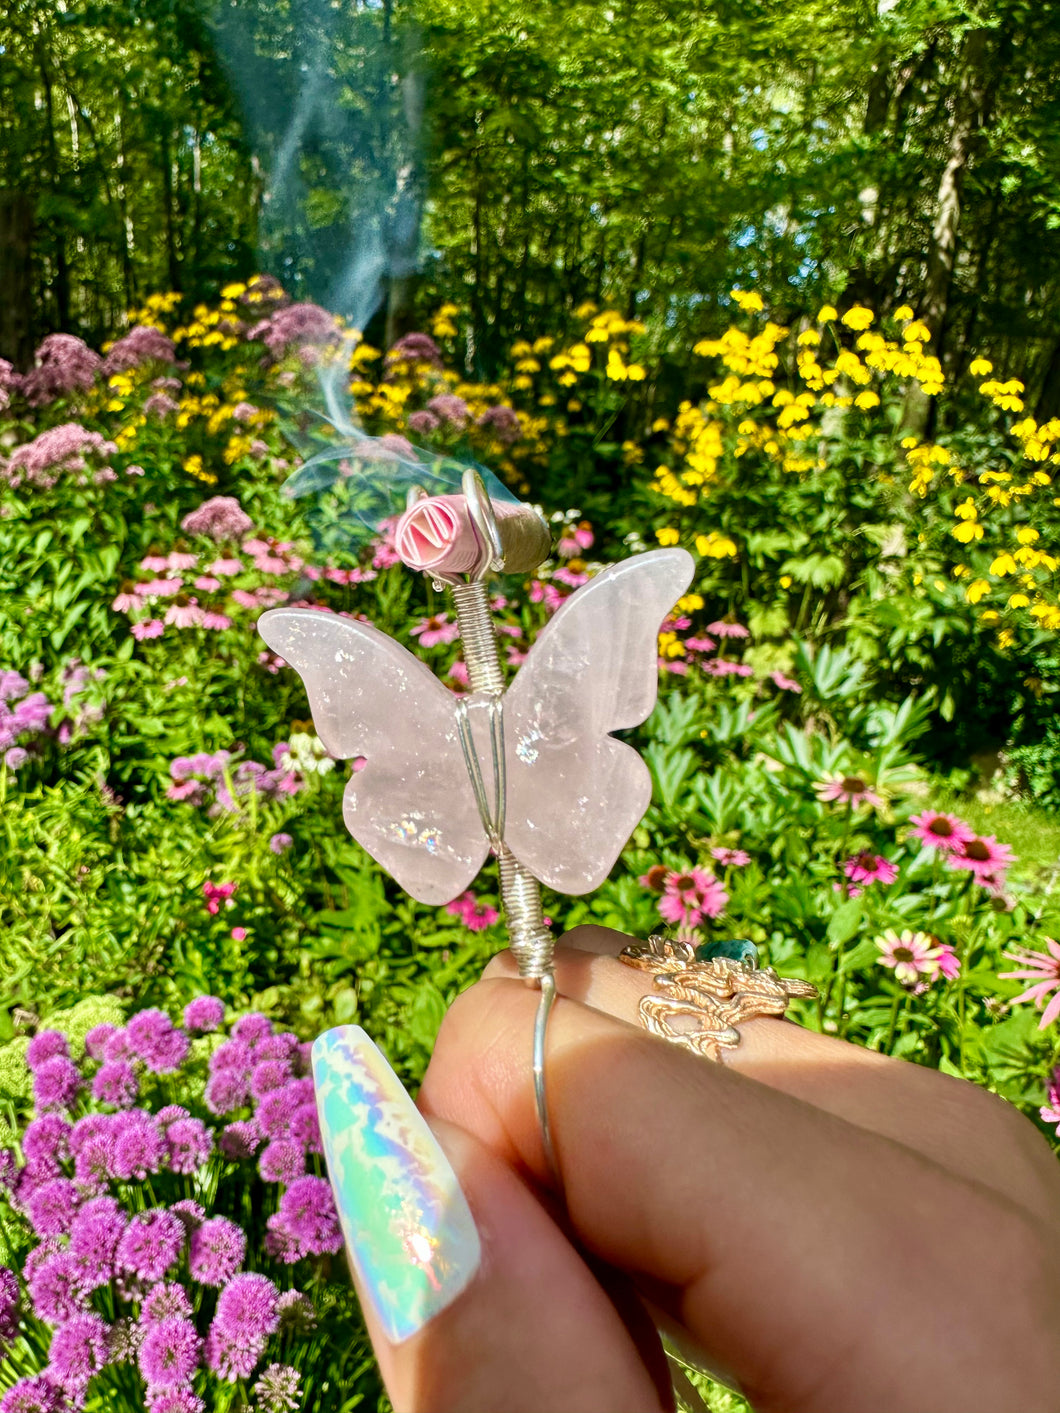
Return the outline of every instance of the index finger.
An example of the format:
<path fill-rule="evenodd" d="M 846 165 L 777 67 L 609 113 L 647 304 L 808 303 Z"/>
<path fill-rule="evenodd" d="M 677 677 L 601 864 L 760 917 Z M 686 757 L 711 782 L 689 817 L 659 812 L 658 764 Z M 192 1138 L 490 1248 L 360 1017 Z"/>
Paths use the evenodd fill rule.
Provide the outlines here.
<path fill-rule="evenodd" d="M 644 1280 L 709 1353 L 762 1406 L 855 1410 L 887 1407 L 890 1412 L 1039 1405 L 1043 1379 L 1058 1375 L 1041 1320 L 1046 1305 L 1060 1319 L 1060 1296 L 1044 1263 L 1048 1248 L 1024 1211 L 977 1184 L 960 1180 L 910 1149 L 722 1066 L 711 1065 L 598 1011 L 560 997 L 550 1022 L 546 1063 L 549 1109 L 570 1222 L 587 1249 Z M 451 1007 L 420 1095 L 426 1108 L 461 1125 L 546 1187 L 549 1180 L 534 1106 L 529 1060 L 537 993 L 518 981 L 492 980 L 477 983 Z M 895 1350 L 902 1350 L 901 1387 L 896 1387 Z M 948 1350 L 947 1369 L 939 1368 L 939 1349 Z"/>

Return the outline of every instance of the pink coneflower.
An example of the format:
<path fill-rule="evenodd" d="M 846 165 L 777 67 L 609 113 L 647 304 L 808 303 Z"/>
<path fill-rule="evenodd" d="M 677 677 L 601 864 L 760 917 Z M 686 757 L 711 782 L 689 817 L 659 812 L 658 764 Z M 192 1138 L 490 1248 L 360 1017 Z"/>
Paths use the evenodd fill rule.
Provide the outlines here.
<path fill-rule="evenodd" d="M 884 858 L 868 851 L 864 851 L 845 861 L 843 870 L 847 877 L 857 883 L 870 883 L 878 881 L 888 884 L 894 881 L 898 873 L 897 866 Z"/>
<path fill-rule="evenodd" d="M 708 625 L 707 632 L 721 638 L 746 638 L 750 636 L 748 629 L 738 623 L 719 620 Z"/>
<path fill-rule="evenodd" d="M 800 684 L 779 671 L 775 671 L 770 674 L 771 680 L 778 689 L 797 693 L 801 693 L 802 689 Z"/>
<path fill-rule="evenodd" d="M 451 681 L 455 683 L 461 688 L 467 688 L 469 685 L 469 677 L 467 665 L 462 659 L 457 659 L 450 667 L 446 675 Z"/>
<path fill-rule="evenodd" d="M 940 955 L 938 961 L 939 974 L 948 980 L 955 979 L 961 970 L 961 961 L 952 945 L 945 943 L 939 943 L 938 948 Z"/>
<path fill-rule="evenodd" d="M 668 871 L 659 903 L 659 912 L 667 922 L 694 927 L 705 917 L 715 918 L 723 911 L 729 896 L 722 884 L 708 870 L 692 869 L 686 872 Z"/>
<path fill-rule="evenodd" d="M 227 576 L 233 576 L 242 572 L 244 567 L 241 561 L 235 558 L 219 558 L 207 566 L 207 573 L 212 575 Z"/>
<path fill-rule="evenodd" d="M 701 666 L 704 671 L 711 675 L 720 677 L 732 675 L 746 677 L 753 674 L 753 668 L 749 665 L 718 657 L 701 662 Z"/>
<path fill-rule="evenodd" d="M 164 625 L 161 620 L 153 619 L 133 624 L 131 630 L 133 637 L 140 641 L 161 637 L 164 632 Z"/>
<path fill-rule="evenodd" d="M 750 856 L 745 850 L 720 847 L 713 847 L 710 851 L 713 858 L 724 866 L 744 866 L 750 863 Z"/>
<path fill-rule="evenodd" d="M 716 640 L 705 635 L 687 637 L 684 641 L 686 651 L 694 653 L 705 653 L 713 651 L 717 645 Z"/>
<path fill-rule="evenodd" d="M 201 575 L 194 580 L 193 587 L 204 592 L 213 592 L 221 587 L 221 581 L 217 577 L 210 575 Z"/>
<path fill-rule="evenodd" d="M 143 597 L 171 597 L 179 592 L 183 586 L 182 578 L 176 578 L 155 579 L 135 585 L 135 593 Z"/>
<path fill-rule="evenodd" d="M 881 954 L 879 961 L 881 965 L 893 968 L 897 980 L 904 986 L 917 986 L 922 976 L 932 981 L 941 971 L 942 951 L 935 938 L 919 931 L 903 930 L 901 934 L 889 929 L 880 937 L 876 939 L 876 945 Z"/>
<path fill-rule="evenodd" d="M 204 612 L 195 601 L 195 599 L 183 604 L 175 603 L 170 606 L 165 615 L 164 623 L 182 629 L 192 627 L 202 626 Z"/>
<path fill-rule="evenodd" d="M 958 849 L 962 844 L 975 838 L 975 831 L 965 822 L 955 815 L 931 811 L 925 811 L 909 820 L 912 834 L 928 847 L 939 849 L 949 852 Z"/>
<path fill-rule="evenodd" d="M 140 568 L 145 572 L 156 574 L 161 574 L 166 572 L 168 568 L 168 561 L 166 556 L 156 555 L 149 555 L 140 560 Z"/>
<path fill-rule="evenodd" d="M 1060 944 L 1055 939 L 1044 937 L 1048 952 L 1040 952 L 1020 947 L 1014 947 L 1013 951 L 1004 953 L 1006 958 L 1019 963 L 1019 969 L 1009 973 L 999 973 L 999 979 L 1029 980 L 1035 983 L 1009 1004 L 1015 1005 L 1032 999 L 1040 1009 L 1044 1007 L 1038 1028 L 1043 1029 L 1060 1016 Z M 1057 992 L 1047 1003 L 1050 992 Z"/>
<path fill-rule="evenodd" d="M 194 568 L 198 562 L 198 556 L 190 553 L 174 551 L 167 556 L 166 566 L 169 571 L 178 572 Z"/>
<path fill-rule="evenodd" d="M 133 593 L 122 591 L 115 598 L 112 602 L 111 606 L 113 611 L 127 613 L 139 607 L 141 600 Z"/>
<path fill-rule="evenodd" d="M 411 635 L 419 637 L 421 645 L 428 647 L 450 643 L 459 637 L 459 625 L 455 622 L 451 622 L 447 613 L 443 612 L 428 618 L 411 628 Z"/>
<path fill-rule="evenodd" d="M 1040 1110 L 1040 1116 L 1043 1122 L 1058 1124 L 1057 1133 L 1060 1137 L 1060 1066 L 1056 1066 L 1047 1085 L 1047 1102 Z"/>
<path fill-rule="evenodd" d="M 964 840 L 956 850 L 950 853 L 947 863 L 949 868 L 973 872 L 981 880 L 989 876 L 996 883 L 997 875 L 1003 872 L 1013 860 L 1013 851 L 1007 846 L 999 843 L 994 836 L 974 837 Z"/>
<path fill-rule="evenodd" d="M 204 610 L 200 625 L 205 629 L 223 631 L 232 627 L 232 620 L 226 615 L 210 610 Z"/>
<path fill-rule="evenodd" d="M 667 878 L 671 872 L 665 865 L 657 864 L 650 867 L 647 873 L 638 878 L 639 884 L 661 894 L 665 886 Z"/>
<path fill-rule="evenodd" d="M 835 801 L 855 807 L 863 804 L 877 808 L 882 806 L 882 799 L 873 791 L 868 783 L 860 776 L 835 773 L 815 783 L 814 788 L 821 802 Z"/>

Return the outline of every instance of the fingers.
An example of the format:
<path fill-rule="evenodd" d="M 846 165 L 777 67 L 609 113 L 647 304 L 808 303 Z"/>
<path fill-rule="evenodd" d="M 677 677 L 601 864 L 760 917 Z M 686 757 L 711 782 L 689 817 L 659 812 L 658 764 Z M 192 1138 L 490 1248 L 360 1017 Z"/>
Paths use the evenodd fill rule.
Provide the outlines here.
<path fill-rule="evenodd" d="M 570 1222 L 587 1249 L 647 1282 L 721 1367 L 731 1370 L 757 1407 L 903 1411 L 1049 1406 L 1040 1391 L 1060 1374 L 1042 1320 L 1060 1318 L 1060 1303 L 1042 1253 L 1047 1247 L 1020 1210 L 891 1140 L 723 1066 L 709 1064 L 604 1013 L 561 997 L 550 1021 L 546 1066 L 549 1107 Z M 548 1183 L 528 1065 L 537 994 L 521 982 L 489 979 L 459 998 L 443 1027 L 421 1096 L 426 1108 L 469 1129 L 505 1160 Z"/>
<path fill-rule="evenodd" d="M 910 1147 L 961 1176 L 984 1183 L 1025 1206 L 1036 1217 L 1060 1229 L 1060 1169 L 1043 1138 L 1019 1112 L 1000 1098 L 963 1080 L 787 1023 L 764 1017 L 742 1024 L 740 1046 L 723 1052 L 722 1062 L 748 1077 Z M 583 926 L 564 936 L 555 957 L 558 992 L 632 1024 L 637 1024 L 639 999 L 652 991 L 651 974 L 619 963 L 616 956 L 632 939 L 612 929 Z M 485 976 L 514 976 L 517 970 L 509 952 L 500 954 L 486 968 Z"/>
<path fill-rule="evenodd" d="M 464 1291 L 417 1332 L 397 1345 L 388 1340 L 369 1300 L 362 1299 L 369 1330 L 396 1413 L 638 1413 L 655 1413 L 671 1406 L 664 1359 L 657 1337 L 633 1299 L 627 1297 L 626 1319 L 640 1326 L 631 1330 L 578 1253 L 512 1171 L 474 1139 L 453 1126 L 435 1120 L 434 1129 L 467 1197 L 483 1248 L 480 1268 Z M 645 1366 L 644 1353 L 655 1367 L 655 1381 Z"/>

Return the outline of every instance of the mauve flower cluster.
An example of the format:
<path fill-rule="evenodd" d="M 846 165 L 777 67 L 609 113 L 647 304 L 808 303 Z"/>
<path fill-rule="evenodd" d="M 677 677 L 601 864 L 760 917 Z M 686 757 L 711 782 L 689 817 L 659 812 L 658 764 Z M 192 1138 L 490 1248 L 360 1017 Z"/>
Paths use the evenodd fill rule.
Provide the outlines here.
<path fill-rule="evenodd" d="M 80 339 L 68 334 L 56 333 L 46 337 L 35 352 L 35 368 L 22 378 L 20 391 L 31 407 L 41 407 L 59 398 L 91 388 L 102 363 L 101 358 Z"/>
<path fill-rule="evenodd" d="M 167 790 L 168 799 L 206 808 L 211 819 L 223 813 L 238 813 L 241 807 L 239 801 L 253 794 L 264 800 L 283 799 L 298 793 L 305 785 L 304 776 L 290 756 L 288 742 L 280 742 L 273 749 L 273 764 L 271 768 L 255 761 L 237 760 L 226 750 L 175 758 L 170 764 L 171 783 Z"/>
<path fill-rule="evenodd" d="M 403 363 L 423 363 L 440 370 L 444 367 L 440 349 L 434 340 L 427 334 L 420 332 L 410 332 L 401 337 L 394 343 L 386 354 L 385 363 L 390 368 Z"/>
<path fill-rule="evenodd" d="M 107 464 L 97 467 L 91 474 L 87 457 L 94 456 L 104 463 L 117 452 L 116 444 L 107 440 L 98 432 L 90 431 L 77 422 L 68 422 L 44 431 L 33 441 L 14 447 L 1 473 L 13 489 L 24 484 L 43 490 L 51 490 L 64 473 L 72 475 L 77 485 L 86 485 L 90 481 L 100 484 L 117 479 L 117 473 Z"/>
<path fill-rule="evenodd" d="M 159 329 L 150 325 L 138 325 L 112 344 L 103 361 L 102 374 L 107 377 L 155 362 L 167 364 L 176 364 L 176 352 L 174 342 Z"/>
<path fill-rule="evenodd" d="M 292 303 L 277 310 L 266 319 L 253 326 L 247 333 L 248 340 L 261 340 L 274 358 L 278 360 L 293 348 L 331 343 L 339 338 L 339 330 L 333 315 L 313 303 Z"/>
<path fill-rule="evenodd" d="M 216 496 L 209 499 L 182 519 L 181 526 L 187 533 L 207 535 L 219 542 L 238 539 L 252 528 L 253 523 L 234 496 Z"/>
<path fill-rule="evenodd" d="M 47 730 L 54 707 L 41 692 L 31 692 L 29 682 L 16 671 L 0 669 L 0 749 L 8 769 L 16 770 L 25 763 L 29 755 L 24 743 L 27 737 L 39 736 Z"/>
<path fill-rule="evenodd" d="M 257 1012 L 241 1017 L 210 1055 L 206 1069 L 191 1054 L 190 1034 L 210 1035 L 224 1024 L 224 1004 L 215 997 L 199 996 L 186 1007 L 181 1028 L 161 1009 L 141 1009 L 122 1026 L 99 1024 L 85 1036 L 83 1061 L 76 1065 L 65 1033 L 45 1029 L 34 1035 L 24 1054 L 33 1079 L 36 1112 L 21 1134 L 22 1165 L 6 1150 L 0 1153 L 0 1218 L 5 1201 L 28 1222 L 38 1241 L 22 1262 L 26 1312 L 53 1329 L 46 1369 L 16 1382 L 0 1400 L 0 1413 L 68 1413 L 83 1407 L 90 1391 L 127 1401 L 128 1375 L 120 1384 L 107 1382 L 110 1367 L 134 1363 L 143 1381 L 143 1406 L 152 1413 L 205 1413 L 213 1380 L 250 1380 L 279 1328 L 308 1331 L 316 1320 L 309 1298 L 244 1265 L 270 1259 L 286 1264 L 339 1251 L 342 1241 L 330 1186 L 319 1173 L 321 1148 L 307 1046 Z M 249 1205 L 268 1213 L 263 1242 L 252 1254 L 244 1227 L 223 1212 L 212 1213 L 185 1195 L 190 1189 L 234 1210 L 225 1193 L 260 1180 L 279 1188 L 274 1199 L 267 1189 Z M 293 1367 L 272 1362 L 263 1369 L 253 1389 L 261 1413 L 287 1413 L 299 1404 L 299 1376 Z M 16 1273 L 0 1267 L 0 1348 L 16 1334 L 23 1297 Z M 166 1099 L 167 1077 L 180 1072 L 183 1098 L 202 1081 L 202 1116 Z M 148 1085 L 160 1106 L 135 1105 Z M 259 1153 L 257 1174 L 239 1166 Z M 214 1313 L 200 1329 L 196 1310 Z"/>

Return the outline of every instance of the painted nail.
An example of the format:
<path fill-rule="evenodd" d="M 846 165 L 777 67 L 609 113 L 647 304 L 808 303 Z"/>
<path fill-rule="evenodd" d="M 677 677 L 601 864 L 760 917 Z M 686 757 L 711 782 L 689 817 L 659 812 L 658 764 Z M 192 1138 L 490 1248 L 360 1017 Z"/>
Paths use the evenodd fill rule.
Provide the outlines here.
<path fill-rule="evenodd" d="M 471 1212 L 447 1157 L 388 1062 L 363 1029 L 349 1024 L 318 1036 L 312 1051 L 315 1091 L 327 1166 L 350 1258 L 362 1290 L 373 1303 L 387 1338 L 394 1344 L 409 1338 L 464 1290 L 480 1264 L 481 1245 Z"/>

